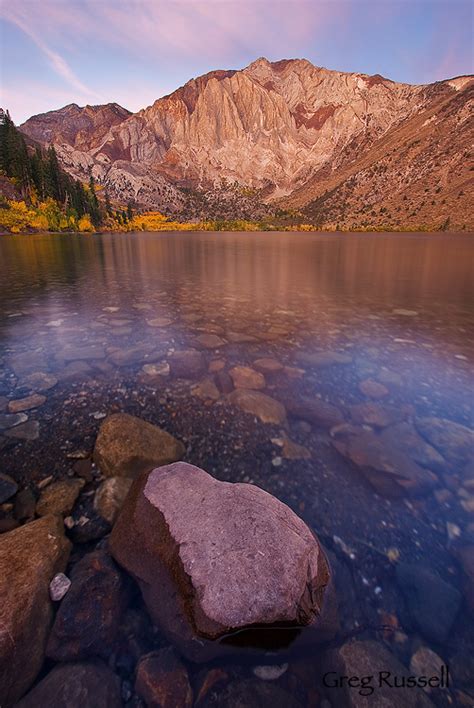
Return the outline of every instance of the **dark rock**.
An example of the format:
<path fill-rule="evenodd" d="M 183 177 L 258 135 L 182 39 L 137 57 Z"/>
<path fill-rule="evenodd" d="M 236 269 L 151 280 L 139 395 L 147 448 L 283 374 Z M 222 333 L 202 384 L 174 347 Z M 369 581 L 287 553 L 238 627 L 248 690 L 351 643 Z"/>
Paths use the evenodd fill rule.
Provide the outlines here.
<path fill-rule="evenodd" d="M 2 504 L 12 497 L 18 491 L 18 486 L 14 479 L 13 479 L 7 474 L 0 473 L 0 504 Z"/>
<path fill-rule="evenodd" d="M 72 541 L 79 544 L 88 543 L 102 538 L 111 531 L 111 526 L 109 522 L 98 514 L 95 510 L 88 511 L 88 516 L 81 516 L 69 532 L 68 534 Z"/>
<path fill-rule="evenodd" d="M 110 546 L 112 554 L 138 581 L 147 607 L 153 619 L 186 656 L 199 661 L 224 653 L 231 647 L 212 641 L 236 631 L 242 640 L 243 631 L 251 627 L 287 623 L 298 627 L 311 626 L 311 637 L 317 641 L 326 639 L 335 632 L 334 598 L 327 560 L 316 538 L 304 523 L 285 505 L 256 486 L 217 481 L 201 469 L 185 463 L 175 463 L 142 475 L 134 483 L 112 532 Z"/>
<path fill-rule="evenodd" d="M 206 363 L 204 355 L 200 352 L 195 349 L 176 351 L 169 357 L 170 375 L 180 378 L 197 379 L 206 371 Z"/>
<path fill-rule="evenodd" d="M 110 556 L 104 551 L 95 551 L 83 557 L 74 567 L 70 575 L 71 585 L 58 610 L 47 646 L 47 656 L 57 661 L 71 661 L 89 658 L 94 655 L 107 658 L 114 649 L 114 644 L 120 630 L 120 619 L 128 600 L 128 588 L 125 578 Z"/>
<path fill-rule="evenodd" d="M 462 597 L 460 592 L 454 587 L 445 581 L 433 570 L 428 567 L 420 565 L 401 563 L 397 566 L 396 573 L 397 581 L 404 597 L 412 622 L 425 637 L 435 642 L 443 643 L 448 637 L 461 603 Z"/>
<path fill-rule="evenodd" d="M 168 647 L 144 656 L 140 660 L 137 666 L 135 688 L 136 692 L 145 702 L 148 708 L 190 708 L 193 703 L 193 694 L 187 671 L 172 648 Z"/>
<path fill-rule="evenodd" d="M 227 372 L 223 371 L 218 371 L 214 376 L 215 381 L 218 389 L 224 394 L 228 394 L 233 391 L 234 387 L 232 380 L 230 376 Z"/>
<path fill-rule="evenodd" d="M 28 524 L 0 536 L 0 695 L 2 705 L 10 705 L 19 699 L 34 681 L 43 664 L 46 642 L 53 615 L 53 608 L 49 595 L 49 583 L 56 573 L 64 571 L 70 551 L 70 544 L 64 536 L 63 524 L 59 518 L 50 516 Z"/>
<path fill-rule="evenodd" d="M 243 679 L 233 681 L 224 686 L 220 684 L 209 692 L 200 704 L 200 708 L 268 708 L 302 708 L 302 704 L 297 701 L 291 694 L 276 684 L 255 679 Z"/>
<path fill-rule="evenodd" d="M 466 545 L 458 549 L 456 553 L 457 557 L 459 560 L 463 569 L 465 578 L 464 587 L 464 592 L 468 606 L 472 615 L 474 616 L 474 544 Z"/>
<path fill-rule="evenodd" d="M 344 418 L 342 413 L 337 407 L 318 398 L 300 397 L 298 398 L 291 395 L 286 395 L 281 398 L 288 412 L 295 417 L 305 420 L 316 425 L 316 426 L 329 428 L 337 425 L 343 422 Z"/>
<path fill-rule="evenodd" d="M 120 679 L 104 664 L 97 661 L 65 664 L 56 666 L 40 683 L 17 704 L 16 708 L 121 708 L 122 704 Z"/>
<path fill-rule="evenodd" d="M 20 523 L 16 519 L 9 517 L 4 518 L 0 519 L 0 534 L 6 533 L 18 527 Z"/>
<path fill-rule="evenodd" d="M 101 425 L 94 450 L 94 460 L 103 475 L 110 477 L 117 476 L 134 477 L 144 470 L 148 470 L 155 466 L 165 465 L 180 459 L 184 454 L 185 450 L 184 445 L 162 429 L 136 417 L 122 413 L 108 416 Z"/>
<path fill-rule="evenodd" d="M 31 489 L 27 488 L 20 491 L 15 498 L 14 507 L 14 515 L 16 519 L 20 521 L 28 519 L 32 519 L 35 515 L 36 503 L 35 497 Z"/>
<path fill-rule="evenodd" d="M 24 413 L 19 413 L 13 414 L 0 414 L 0 430 L 9 429 L 26 422 L 28 420 L 28 416 Z"/>

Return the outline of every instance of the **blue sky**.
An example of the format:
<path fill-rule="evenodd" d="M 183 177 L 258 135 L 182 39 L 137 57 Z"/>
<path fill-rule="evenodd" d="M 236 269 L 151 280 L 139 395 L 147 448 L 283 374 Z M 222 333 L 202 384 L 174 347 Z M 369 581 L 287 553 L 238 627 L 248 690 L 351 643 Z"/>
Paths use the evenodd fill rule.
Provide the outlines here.
<path fill-rule="evenodd" d="M 0 0 L 0 76 L 1 82 L 0 105 L 9 109 L 16 124 L 33 114 L 46 111 L 74 102 L 80 105 L 115 101 L 133 111 L 139 110 L 196 76 L 216 68 L 242 68 L 261 55 L 273 60 L 303 56 L 317 65 L 339 70 L 381 74 L 397 81 L 423 83 L 474 72 L 473 41 L 473 0 L 92 0 Z"/>

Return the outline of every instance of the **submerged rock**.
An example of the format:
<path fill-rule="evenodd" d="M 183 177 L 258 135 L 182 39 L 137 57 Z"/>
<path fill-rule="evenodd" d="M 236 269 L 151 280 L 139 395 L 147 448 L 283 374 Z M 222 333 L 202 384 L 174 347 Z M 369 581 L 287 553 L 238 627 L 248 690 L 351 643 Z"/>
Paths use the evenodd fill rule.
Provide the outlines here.
<path fill-rule="evenodd" d="M 250 389 L 261 389 L 265 388 L 265 379 L 263 375 L 257 371 L 249 367 L 239 365 L 230 369 L 229 374 L 233 381 L 235 388 Z"/>
<path fill-rule="evenodd" d="M 121 413 L 108 416 L 101 425 L 94 450 L 94 460 L 104 476 L 111 477 L 116 476 L 135 477 L 141 472 L 156 466 L 165 465 L 180 459 L 184 455 L 185 449 L 183 444 L 165 431 L 154 425 L 128 414 Z"/>
<path fill-rule="evenodd" d="M 40 426 L 38 421 L 28 421 L 6 431 L 5 434 L 8 437 L 22 440 L 33 441 L 39 438 Z"/>
<path fill-rule="evenodd" d="M 461 603 L 461 593 L 454 587 L 445 581 L 432 569 L 423 565 L 402 563 L 397 566 L 396 573 L 397 581 L 405 599 L 412 622 L 427 639 L 441 643 L 445 641 L 448 637 Z"/>
<path fill-rule="evenodd" d="M 206 361 L 204 355 L 200 352 L 194 349 L 175 351 L 169 358 L 170 374 L 178 378 L 184 378 L 195 379 L 200 377 L 206 370 Z"/>
<path fill-rule="evenodd" d="M 474 458 L 474 431 L 467 427 L 447 419 L 433 417 L 415 418 L 415 424 L 418 431 L 429 443 L 439 450 L 448 461 L 456 465 L 465 464 L 470 460 Z"/>
<path fill-rule="evenodd" d="M 268 708 L 302 708 L 302 704 L 290 693 L 275 683 L 248 678 L 232 681 L 224 685 L 220 684 L 216 688 L 211 689 L 200 705 L 204 708 L 211 708 L 215 706 L 221 706 L 227 708 Z"/>
<path fill-rule="evenodd" d="M 36 408 L 44 404 L 47 399 L 44 395 L 34 393 L 22 399 L 12 400 L 9 402 L 8 407 L 9 412 L 14 414 L 23 412 L 31 409 Z"/>
<path fill-rule="evenodd" d="M 101 661 L 61 664 L 53 668 L 51 672 L 18 703 L 16 708 L 40 708 L 48 706 L 50 708 L 99 708 L 121 708 L 123 704 L 121 697 L 121 686 L 120 679 Z"/>
<path fill-rule="evenodd" d="M 103 482 L 98 488 L 94 497 L 94 510 L 113 527 L 114 523 L 130 489 L 133 480 L 128 477 L 110 477 Z"/>
<path fill-rule="evenodd" d="M 230 403 L 240 408 L 245 412 L 255 415 L 264 423 L 282 424 L 286 419 L 286 412 L 285 408 L 280 402 L 265 394 L 255 391 L 243 389 L 238 389 L 229 394 L 228 399 Z"/>
<path fill-rule="evenodd" d="M 312 398 L 306 397 L 296 397 L 292 395 L 287 395 L 282 399 L 289 413 L 294 416 L 302 419 L 321 427 L 330 428 L 343 422 L 344 418 L 343 414 L 339 408 L 316 397 Z"/>
<path fill-rule="evenodd" d="M 189 681 L 188 672 L 172 648 L 168 647 L 146 655 L 142 656 L 137 666 L 135 688 L 136 692 L 145 702 L 146 706 L 165 708 L 190 708 L 193 704 L 193 692 Z"/>
<path fill-rule="evenodd" d="M 281 623 L 297 627 L 311 626 L 313 639 L 326 639 L 333 634 L 335 625 L 334 602 L 328 562 L 316 538 L 304 522 L 279 500 L 253 485 L 219 482 L 199 468 L 185 463 L 175 463 L 144 474 L 135 482 L 111 534 L 110 549 L 117 561 L 137 579 L 148 609 L 153 619 L 186 656 L 198 661 L 218 656 L 231 648 L 224 643 L 213 641 L 239 631 L 238 637 L 242 639 L 242 631 L 257 626 L 274 626 Z"/>
<path fill-rule="evenodd" d="M 359 390 L 366 396 L 373 399 L 377 400 L 385 397 L 389 394 L 389 390 L 382 384 L 378 382 L 371 379 L 366 379 L 359 384 Z"/>
<path fill-rule="evenodd" d="M 202 334 L 196 337 L 196 345 L 201 348 L 208 349 L 217 349 L 221 347 L 226 344 L 226 341 L 217 335 L 212 333 L 210 334 Z"/>
<path fill-rule="evenodd" d="M 297 352 L 296 357 L 297 361 L 301 363 L 316 367 L 327 367 L 337 365 L 347 365 L 352 363 L 352 358 L 350 355 L 343 352 L 329 351 L 319 351 L 315 352 Z"/>
<path fill-rule="evenodd" d="M 57 517 L 49 516 L 16 529 L 0 536 L 0 637 L 0 695 L 2 704 L 10 705 L 19 699 L 32 683 L 42 666 L 47 638 L 53 615 L 53 608 L 49 595 L 49 584 L 54 575 L 65 570 L 71 545 L 65 537 L 62 521 Z"/>
<path fill-rule="evenodd" d="M 113 650 L 115 641 L 119 633 L 121 616 L 125 608 L 128 596 L 126 579 L 109 555 L 104 551 L 99 550 L 85 555 L 74 567 L 71 574 L 71 586 L 59 607 L 47 645 L 47 656 L 57 661 L 69 661 L 83 659 L 93 656 L 108 657 Z"/>
<path fill-rule="evenodd" d="M 438 482 L 437 477 L 431 471 L 419 466 L 401 450 L 390 446 L 379 436 L 370 431 L 354 426 L 341 426 L 333 432 L 333 445 L 341 454 L 353 462 L 360 470 L 375 489 L 382 494 L 389 496 L 397 496 L 405 492 L 417 495 L 428 493 Z"/>
<path fill-rule="evenodd" d="M 0 473 L 0 504 L 2 504 L 15 495 L 18 489 L 18 486 L 14 479 L 13 479 L 8 475 Z"/>
<path fill-rule="evenodd" d="M 58 514 L 64 516 L 68 516 L 71 512 L 78 497 L 85 483 L 83 479 L 72 478 L 52 483 L 43 490 L 36 506 L 36 512 L 38 516 L 44 516 L 48 514 Z"/>

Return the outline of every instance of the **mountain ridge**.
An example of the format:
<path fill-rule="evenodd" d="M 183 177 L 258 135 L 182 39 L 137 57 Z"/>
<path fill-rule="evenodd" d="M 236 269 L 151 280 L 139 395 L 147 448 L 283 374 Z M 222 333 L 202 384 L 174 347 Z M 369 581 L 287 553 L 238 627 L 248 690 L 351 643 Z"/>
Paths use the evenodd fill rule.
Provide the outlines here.
<path fill-rule="evenodd" d="M 63 167 L 74 176 L 83 179 L 90 173 L 117 198 L 131 199 L 141 206 L 192 216 L 193 201 L 189 194 L 205 195 L 230 183 L 254 191 L 261 209 L 301 209 L 304 216 L 323 226 L 337 218 L 345 223 L 379 222 L 380 209 L 392 200 L 395 187 L 401 194 L 400 177 L 405 174 L 409 184 L 414 181 L 409 155 L 400 142 L 400 168 L 394 181 L 379 189 L 352 190 L 349 210 L 330 208 L 327 213 L 308 207 L 330 190 L 337 190 L 330 201 L 336 201 L 352 167 L 366 170 L 371 154 L 386 162 L 388 156 L 379 153 L 385 136 L 392 136 L 391 151 L 398 149 L 394 142 L 398 129 L 409 131 L 412 120 L 431 111 L 431 125 L 423 126 L 425 152 L 437 141 L 444 145 L 428 181 L 436 190 L 451 169 L 453 183 L 471 184 L 466 152 L 474 134 L 471 115 L 473 76 L 464 75 L 429 84 L 414 85 L 395 82 L 378 74 L 341 72 L 315 66 L 306 59 L 284 59 L 272 63 L 261 56 L 242 70 L 216 70 L 193 79 L 134 114 L 116 104 L 80 108 L 75 104 L 30 118 L 19 129 L 45 144 L 54 144 Z M 446 219 L 453 202 L 443 201 L 429 212 L 425 209 L 402 210 L 400 216 L 409 225 L 416 218 Z M 463 199 L 454 206 L 465 213 L 464 225 L 473 226 L 472 207 Z M 444 132 L 438 114 L 446 103 L 452 105 Z M 377 205 L 375 216 L 361 210 L 360 199 Z M 447 158 L 451 145 L 455 145 L 458 158 Z M 242 215 L 234 198 L 231 207 Z"/>

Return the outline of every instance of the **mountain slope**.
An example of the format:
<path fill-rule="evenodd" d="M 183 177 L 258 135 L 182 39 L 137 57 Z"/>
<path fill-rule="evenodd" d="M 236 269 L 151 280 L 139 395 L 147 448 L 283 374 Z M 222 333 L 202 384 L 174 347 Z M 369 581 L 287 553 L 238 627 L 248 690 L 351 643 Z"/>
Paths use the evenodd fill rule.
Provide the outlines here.
<path fill-rule="evenodd" d="M 380 76 L 344 73 L 313 66 L 307 60 L 285 60 L 271 63 L 262 57 L 241 71 L 215 71 L 193 80 L 135 115 L 125 115 L 118 105 L 80 109 L 75 105 L 30 119 L 20 129 L 44 142 L 53 142 L 64 167 L 77 178 L 92 174 L 118 198 L 131 199 L 145 206 L 191 214 L 196 202 L 188 193 L 203 195 L 235 183 L 253 190 L 255 209 L 281 207 L 303 209 L 305 219 L 328 225 L 341 218 L 345 224 L 367 221 L 367 206 L 377 205 L 369 223 L 384 223 L 395 193 L 414 189 L 407 209 L 400 216 L 421 221 L 426 216 L 419 189 L 441 182 L 456 188 L 470 180 L 465 153 L 469 142 L 472 76 L 421 86 L 396 83 Z M 472 223 L 472 210 L 462 194 L 460 204 L 450 199 L 432 209 L 437 220 L 460 205 L 469 213 L 463 223 Z M 213 198 L 199 202 L 204 209 L 217 202 Z M 417 146 L 407 147 L 408 140 L 420 140 Z M 434 149 L 437 160 L 429 158 Z M 372 174 L 376 162 L 380 167 Z"/>

